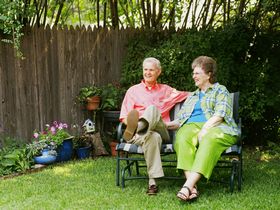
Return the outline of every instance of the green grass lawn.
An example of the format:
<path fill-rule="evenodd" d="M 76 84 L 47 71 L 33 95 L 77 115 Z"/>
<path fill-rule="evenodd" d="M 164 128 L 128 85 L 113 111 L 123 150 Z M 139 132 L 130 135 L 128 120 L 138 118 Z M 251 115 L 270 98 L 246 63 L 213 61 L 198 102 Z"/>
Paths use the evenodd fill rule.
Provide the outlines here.
<path fill-rule="evenodd" d="M 62 164 L 53 165 L 39 172 L 28 174 L 7 179 L 0 180 L 0 209 L 216 209 L 280 209 L 280 154 L 274 154 L 264 153 L 254 150 L 250 150 L 246 149 L 244 153 L 244 180 L 241 193 L 235 190 L 233 194 L 230 193 L 228 186 L 214 182 L 207 182 L 202 179 L 198 186 L 200 193 L 199 199 L 193 203 L 183 203 L 176 198 L 176 193 L 184 182 L 181 180 L 159 180 L 160 193 L 156 196 L 147 196 L 145 193 L 147 185 L 147 180 L 136 180 L 128 181 L 125 189 L 115 186 L 115 159 L 111 157 L 101 157 L 97 159 L 90 159 L 82 161 L 74 161 Z"/>

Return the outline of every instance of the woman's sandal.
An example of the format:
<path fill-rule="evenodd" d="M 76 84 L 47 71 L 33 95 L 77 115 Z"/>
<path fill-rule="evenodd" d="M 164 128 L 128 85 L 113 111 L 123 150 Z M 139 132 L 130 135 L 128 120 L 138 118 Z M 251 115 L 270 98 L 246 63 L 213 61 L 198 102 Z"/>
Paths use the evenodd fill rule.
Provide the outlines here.
<path fill-rule="evenodd" d="M 187 200 L 191 202 L 194 201 L 199 197 L 199 193 L 196 186 L 194 186 L 195 192 L 192 191 L 190 195 L 189 194 L 189 199 Z"/>
<path fill-rule="evenodd" d="M 185 201 L 189 201 L 189 198 L 192 193 L 191 192 L 190 188 L 187 186 L 183 186 L 181 190 L 177 193 L 177 197 L 182 201 L 187 202 Z M 185 188 L 187 189 L 189 194 L 187 195 L 181 191 L 184 187 Z M 183 198 L 184 196 L 186 198 Z M 182 195 L 183 197 L 181 197 Z"/>
<path fill-rule="evenodd" d="M 192 192 L 188 186 L 184 186 L 181 188 L 186 188 L 188 191 L 188 196 L 184 193 L 180 191 L 178 192 L 177 196 L 181 201 L 188 202 L 192 202 L 196 200 L 199 196 L 199 191 L 198 193 L 197 189 L 195 185 L 194 188 L 196 191 L 197 192 Z M 183 198 L 184 196 L 186 198 Z M 182 195 L 183 197 L 181 197 Z"/>

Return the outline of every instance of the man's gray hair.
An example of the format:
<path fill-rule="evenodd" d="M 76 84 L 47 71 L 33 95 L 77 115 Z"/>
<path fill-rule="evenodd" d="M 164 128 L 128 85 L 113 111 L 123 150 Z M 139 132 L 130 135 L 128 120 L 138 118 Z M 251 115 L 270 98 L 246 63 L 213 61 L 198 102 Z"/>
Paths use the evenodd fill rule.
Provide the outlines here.
<path fill-rule="evenodd" d="M 157 69 L 161 70 L 161 64 L 159 60 L 153 57 L 147 57 L 149 58 L 145 58 L 143 62 L 143 67 L 145 63 L 152 63 L 156 65 Z"/>

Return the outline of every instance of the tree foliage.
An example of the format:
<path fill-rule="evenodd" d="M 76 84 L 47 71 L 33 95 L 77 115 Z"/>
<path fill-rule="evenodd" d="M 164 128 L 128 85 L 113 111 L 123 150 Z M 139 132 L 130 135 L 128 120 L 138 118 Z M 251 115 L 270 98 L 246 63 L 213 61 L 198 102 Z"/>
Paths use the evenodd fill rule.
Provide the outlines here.
<path fill-rule="evenodd" d="M 136 71 L 141 65 L 143 57 L 152 55 L 158 57 L 165 67 L 165 74 L 162 78 L 162 81 L 179 88 L 191 90 L 191 81 L 188 76 L 190 69 L 189 65 L 194 57 L 201 54 L 206 54 L 217 58 L 223 71 L 220 81 L 232 90 L 240 90 L 242 94 L 241 102 L 243 103 L 241 111 L 248 129 L 258 136 L 264 127 L 268 132 L 263 132 L 268 135 L 277 133 L 279 139 L 279 100 L 279 81 L 279 73 L 275 70 L 279 68 L 279 56 L 280 0 L 170 0 L 166 1 L 160 0 L 0 0 L 0 30 L 4 35 L 2 40 L 14 45 L 16 51 L 20 56 L 20 42 L 23 26 L 39 27 L 48 25 L 55 26 L 82 25 L 94 27 L 125 28 L 125 27 L 144 28 L 145 32 L 130 44 L 131 51 L 124 65 L 124 69 L 134 70 L 129 73 L 125 73 L 126 85 L 137 83 L 142 72 Z M 174 35 L 169 35 L 176 31 Z"/>
<path fill-rule="evenodd" d="M 18 56 L 21 56 L 20 50 L 20 38 L 21 38 L 23 34 L 21 30 L 22 30 L 23 25 L 20 19 L 20 18 L 25 15 L 23 14 L 21 0 L 16 0 L 12 1 L 8 0 L 2 0 L 0 3 L 0 32 L 1 30 L 4 34 L 9 35 L 10 35 L 1 40 L 8 43 L 12 43 L 14 47 L 16 50 Z"/>
<path fill-rule="evenodd" d="M 60 25 L 64 26 L 73 25 L 82 25 L 94 27 L 110 27 L 114 28 L 129 27 L 154 28 L 152 29 L 177 28 L 183 29 L 190 28 L 202 28 L 207 29 L 211 28 L 224 27 L 230 22 L 234 21 L 236 18 L 243 19 L 247 19 L 253 27 L 257 27 L 269 29 L 270 31 L 279 30 L 280 18 L 280 2 L 277 0 L 273 1 L 269 0 L 244 0 L 232 1 L 210 0 L 170 0 L 166 1 L 160 0 L 65 0 L 2 0 L 0 3 L 0 28 L 4 34 L 12 35 L 6 41 L 12 42 L 17 50 L 19 49 L 20 38 L 22 34 L 21 30 L 23 26 L 28 25 L 33 26 Z"/>
<path fill-rule="evenodd" d="M 280 141 L 280 119 L 280 109 L 279 105 L 280 101 L 280 87 L 279 83 L 280 77 L 278 72 L 280 63 L 279 59 L 280 49 L 280 33 L 258 28 L 258 33 L 255 33 L 255 29 L 247 20 L 236 20 L 236 21 L 223 27 L 215 29 L 189 29 L 171 34 L 150 31 L 137 37 L 130 43 L 126 59 L 123 65 L 122 80 L 123 86 L 128 87 L 139 82 L 142 78 L 142 64 L 143 58 L 151 56 L 157 58 L 161 61 L 163 72 L 160 78 L 160 82 L 170 85 L 180 90 L 184 90 L 193 91 L 195 88 L 191 74 L 192 73 L 191 64 L 194 58 L 201 55 L 206 55 L 216 58 L 218 65 L 218 82 L 226 86 L 230 92 L 240 91 L 240 115 L 242 119 L 244 128 L 243 133 L 247 136 L 246 140 L 247 144 L 265 144 L 268 140 L 275 141 Z"/>

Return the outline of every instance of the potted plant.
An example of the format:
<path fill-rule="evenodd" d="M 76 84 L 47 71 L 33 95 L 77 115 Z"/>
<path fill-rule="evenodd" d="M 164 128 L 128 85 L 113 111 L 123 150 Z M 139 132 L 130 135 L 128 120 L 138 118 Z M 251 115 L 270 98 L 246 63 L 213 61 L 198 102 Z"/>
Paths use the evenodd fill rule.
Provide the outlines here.
<path fill-rule="evenodd" d="M 74 144 L 74 147 L 76 151 L 77 155 L 78 158 L 81 159 L 88 158 L 90 155 L 90 151 L 92 147 L 92 143 L 91 139 L 87 136 L 83 135 L 84 136 L 75 136 L 73 140 Z"/>
<path fill-rule="evenodd" d="M 126 90 L 119 85 L 117 84 L 108 84 L 102 87 L 102 98 L 101 105 L 100 109 L 102 110 L 102 115 L 101 130 L 105 132 L 103 133 L 110 137 L 109 139 L 116 139 L 115 131 L 114 127 L 115 128 L 119 122 L 119 118 L 122 101 Z"/>
<path fill-rule="evenodd" d="M 112 156 L 116 156 L 117 154 L 116 147 L 118 143 L 119 142 L 113 141 L 111 141 L 109 145 L 110 146 L 111 154 Z"/>
<path fill-rule="evenodd" d="M 110 83 L 102 87 L 102 92 L 101 96 L 102 100 L 101 105 L 101 110 L 104 111 L 119 111 L 121 107 L 122 101 L 125 93 L 125 89 L 120 86 L 121 85 L 113 84 Z"/>
<path fill-rule="evenodd" d="M 43 131 L 39 131 L 35 130 L 33 134 L 33 142 L 27 145 L 29 151 L 34 157 L 38 157 L 50 155 L 52 156 L 56 156 L 56 161 L 65 161 L 71 159 L 72 155 L 73 146 L 72 139 L 73 137 L 69 134 L 67 130 L 68 126 L 66 123 L 54 121 L 52 124 L 46 124 L 46 127 Z M 35 162 L 36 162 L 36 158 L 35 158 Z"/>
<path fill-rule="evenodd" d="M 101 88 L 98 87 L 94 85 L 90 85 L 88 86 L 82 87 L 79 92 L 76 98 L 77 101 L 84 106 L 89 110 L 96 110 L 99 106 L 101 100 L 101 96 L 102 92 Z"/>
<path fill-rule="evenodd" d="M 33 157 L 35 163 L 40 164 L 50 164 L 56 161 L 57 152 L 56 151 L 57 145 L 53 142 L 47 139 L 43 139 L 39 140 L 35 140 L 31 143 L 27 145 L 27 149 L 30 156 Z"/>

